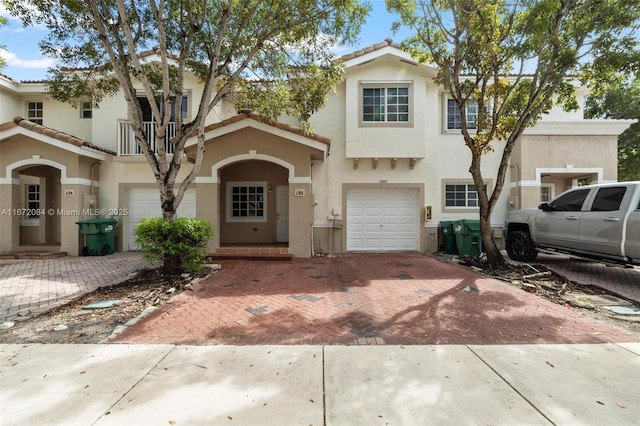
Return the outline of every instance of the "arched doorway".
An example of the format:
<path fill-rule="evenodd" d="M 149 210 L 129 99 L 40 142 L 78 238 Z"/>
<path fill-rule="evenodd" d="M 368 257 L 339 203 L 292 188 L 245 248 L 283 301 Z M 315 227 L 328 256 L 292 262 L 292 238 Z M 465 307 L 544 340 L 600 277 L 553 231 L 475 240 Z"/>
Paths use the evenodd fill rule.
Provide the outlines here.
<path fill-rule="evenodd" d="M 219 170 L 220 186 L 219 198 L 220 238 L 220 245 L 245 244 L 277 244 L 286 246 L 289 240 L 289 170 L 277 164 L 261 160 L 249 160 L 233 163 Z"/>
<path fill-rule="evenodd" d="M 19 220 L 19 243 L 22 248 L 52 246 L 59 247 L 61 242 L 61 217 L 59 213 L 61 209 L 61 170 L 48 165 L 27 165 L 17 170 L 19 183 L 14 186 L 14 191 L 18 191 L 19 195 L 15 198 L 20 200 L 16 210 L 21 212 Z"/>

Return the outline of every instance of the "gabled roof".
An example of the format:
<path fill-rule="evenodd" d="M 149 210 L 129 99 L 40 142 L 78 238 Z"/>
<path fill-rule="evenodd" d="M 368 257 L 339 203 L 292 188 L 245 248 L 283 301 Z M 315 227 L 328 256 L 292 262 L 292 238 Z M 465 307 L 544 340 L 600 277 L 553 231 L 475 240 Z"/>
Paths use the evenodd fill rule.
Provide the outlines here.
<path fill-rule="evenodd" d="M 325 159 L 329 152 L 331 140 L 329 138 L 315 134 L 307 135 L 298 127 L 293 125 L 277 121 L 268 121 L 258 114 L 249 112 L 250 113 L 241 113 L 217 123 L 212 124 L 205 127 L 205 140 L 210 141 L 247 129 L 254 129 L 307 147 L 313 150 L 315 158 L 321 160 Z M 187 147 L 195 146 L 196 140 L 195 136 L 187 142 Z"/>
<path fill-rule="evenodd" d="M 277 121 L 266 121 L 259 114 L 253 113 L 242 113 L 224 120 L 220 122 L 209 125 L 205 128 L 205 133 L 228 126 L 234 123 L 249 119 L 259 122 L 272 127 L 290 132 L 296 135 L 320 142 L 327 145 L 330 145 L 331 139 L 317 134 L 309 135 L 304 134 L 300 128 L 289 124 Z"/>
<path fill-rule="evenodd" d="M 377 43 L 348 54 L 342 56 L 341 59 L 345 61 L 356 58 L 357 57 L 362 56 L 367 54 L 384 48 L 390 46 L 400 49 L 400 45 L 396 43 L 395 44 L 391 38 L 386 38 L 383 42 Z"/>
<path fill-rule="evenodd" d="M 24 117 L 17 116 L 10 122 L 4 123 L 0 125 L 0 132 L 4 132 L 19 127 L 43 136 L 51 138 L 62 143 L 81 148 L 91 150 L 110 155 L 117 155 L 116 152 L 98 146 L 79 138 L 57 130 L 55 129 L 40 125 L 23 118 Z"/>
<path fill-rule="evenodd" d="M 401 62 L 417 67 L 419 67 L 426 71 L 428 75 L 434 76 L 437 70 L 435 65 L 421 63 L 417 61 L 407 52 L 403 50 L 399 44 L 395 43 L 389 37 L 382 42 L 375 44 L 345 55 L 340 58 L 345 64 L 347 68 L 355 67 L 369 63 L 383 57 L 391 57 Z"/>

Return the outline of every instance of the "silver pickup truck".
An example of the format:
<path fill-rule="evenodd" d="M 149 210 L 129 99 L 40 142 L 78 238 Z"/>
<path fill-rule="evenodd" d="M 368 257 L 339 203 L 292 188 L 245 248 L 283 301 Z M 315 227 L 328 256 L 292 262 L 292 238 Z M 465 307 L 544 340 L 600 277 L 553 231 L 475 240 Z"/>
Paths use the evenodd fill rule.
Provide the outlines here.
<path fill-rule="evenodd" d="M 526 209 L 507 212 L 505 231 L 507 253 L 511 259 L 519 261 L 530 261 L 536 258 L 539 248 L 546 248 L 578 255 L 629 264 L 640 264 L 640 181 L 582 186 L 571 189 L 563 193 L 550 203 L 543 203 L 536 209 Z"/>

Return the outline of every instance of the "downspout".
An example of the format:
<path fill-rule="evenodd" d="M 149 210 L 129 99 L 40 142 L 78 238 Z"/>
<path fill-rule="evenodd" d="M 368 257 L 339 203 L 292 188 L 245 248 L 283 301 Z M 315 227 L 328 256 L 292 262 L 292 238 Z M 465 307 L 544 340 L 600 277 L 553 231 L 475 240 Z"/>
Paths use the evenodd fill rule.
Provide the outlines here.
<path fill-rule="evenodd" d="M 522 204 L 521 199 L 521 183 L 520 170 L 517 164 L 512 164 L 509 166 L 515 168 L 516 172 L 516 176 L 517 182 L 516 180 L 517 201 L 517 209 L 520 209 Z"/>
<path fill-rule="evenodd" d="M 90 167 L 90 195 L 94 195 L 94 166 L 100 166 L 101 163 L 99 162 L 94 162 Z"/>
<path fill-rule="evenodd" d="M 313 223 L 315 220 L 315 208 L 316 204 L 315 199 L 315 195 L 313 189 L 313 161 L 310 161 L 310 170 L 311 190 L 310 199 L 312 206 L 312 222 L 310 227 L 310 231 L 311 257 L 315 257 L 314 244 L 314 228 Z"/>

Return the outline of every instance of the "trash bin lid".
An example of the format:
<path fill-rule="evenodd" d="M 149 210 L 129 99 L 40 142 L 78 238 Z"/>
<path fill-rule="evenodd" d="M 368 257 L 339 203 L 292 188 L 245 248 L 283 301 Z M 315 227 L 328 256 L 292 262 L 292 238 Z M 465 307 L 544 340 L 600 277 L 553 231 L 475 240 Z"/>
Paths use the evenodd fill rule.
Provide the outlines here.
<path fill-rule="evenodd" d="M 464 220 L 465 226 L 467 226 L 467 228 L 473 231 L 480 231 L 480 221 L 478 220 Z"/>
<path fill-rule="evenodd" d="M 117 223 L 117 220 L 112 218 L 96 218 L 92 219 L 89 219 L 76 222 L 74 223 L 79 224 L 96 224 L 96 225 L 100 224 L 113 225 Z"/>
<path fill-rule="evenodd" d="M 460 233 L 464 230 L 471 231 L 475 231 L 480 232 L 480 221 L 476 219 L 462 219 L 455 221 L 454 226 L 454 230 L 456 233 Z"/>

